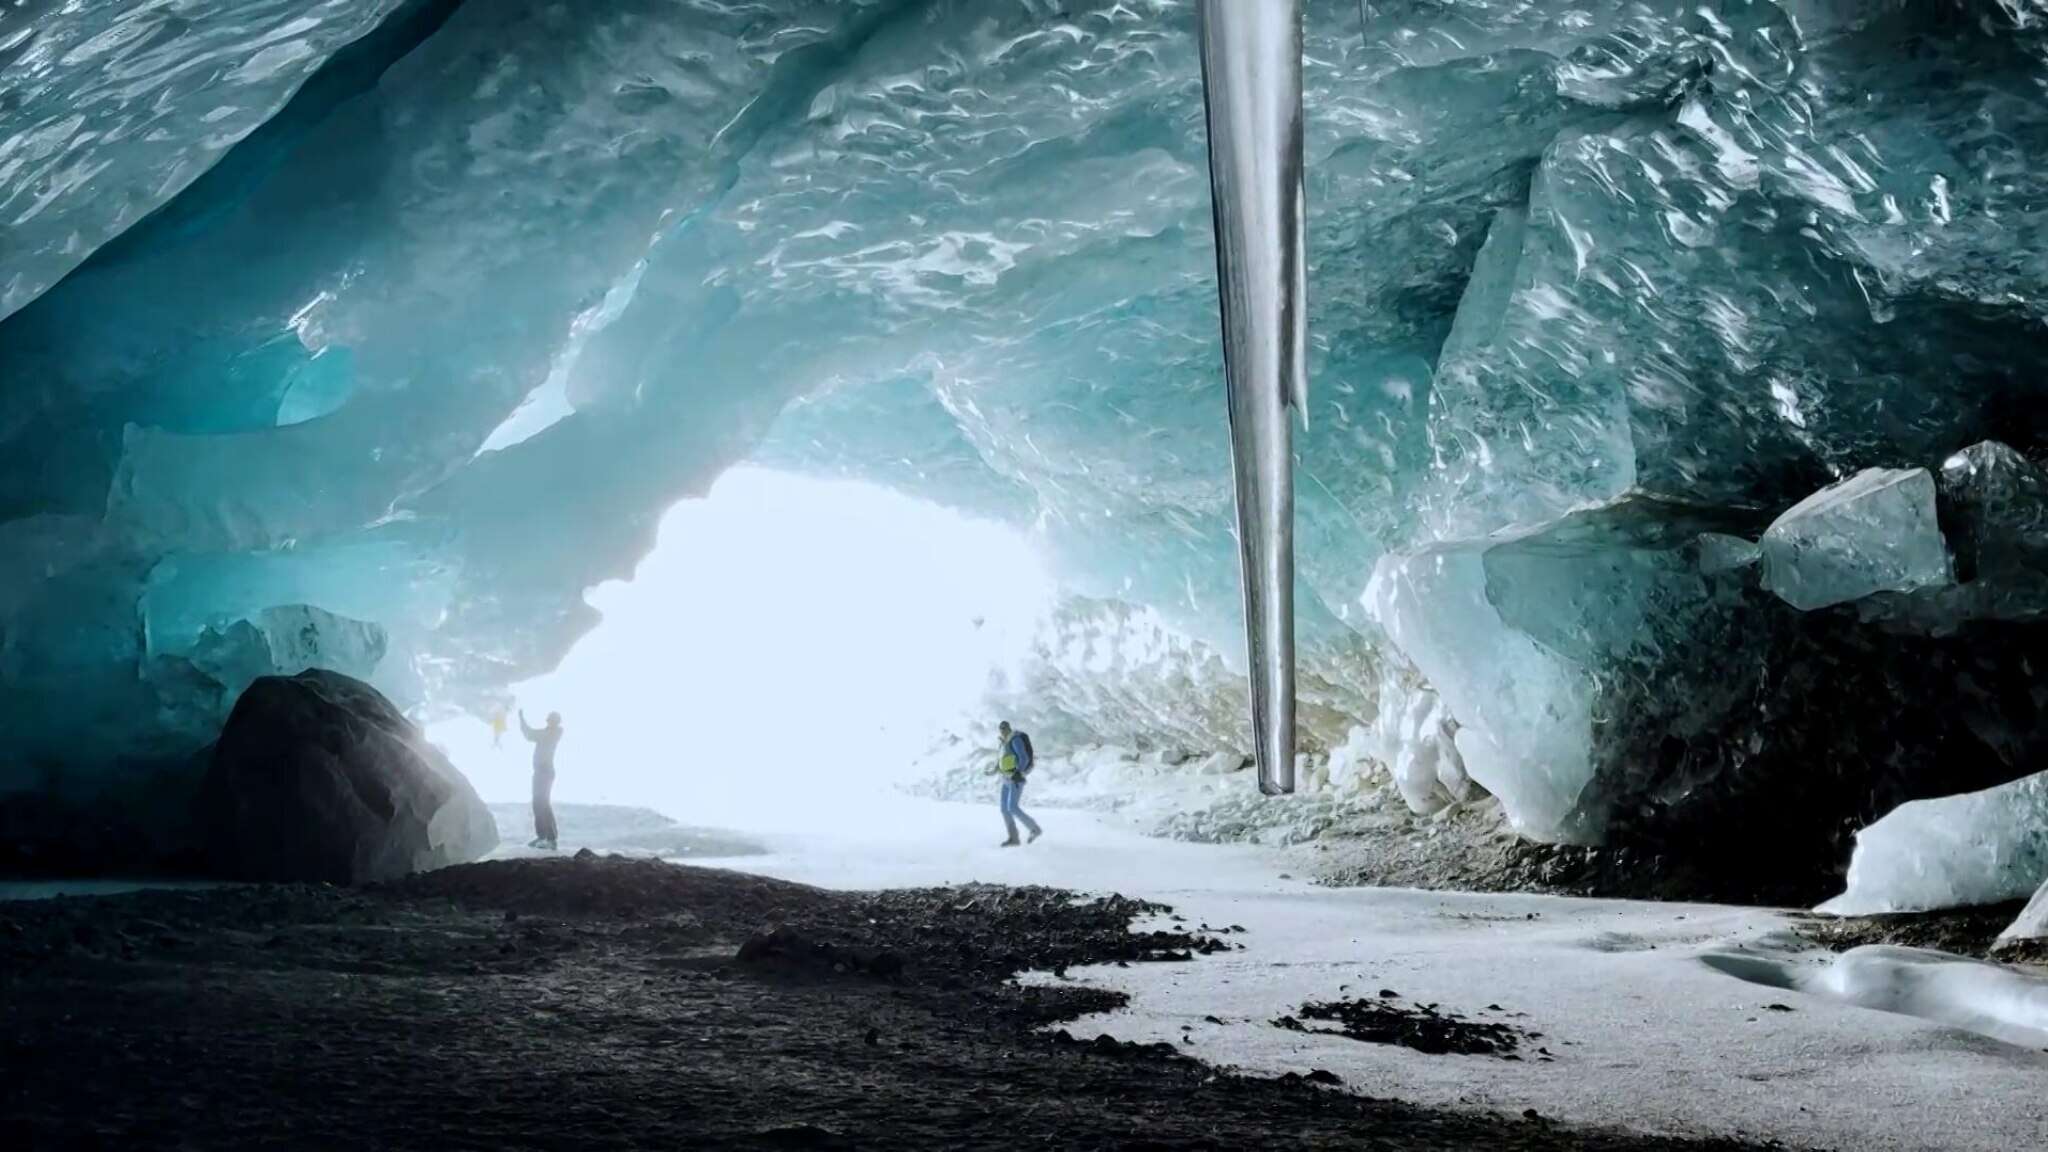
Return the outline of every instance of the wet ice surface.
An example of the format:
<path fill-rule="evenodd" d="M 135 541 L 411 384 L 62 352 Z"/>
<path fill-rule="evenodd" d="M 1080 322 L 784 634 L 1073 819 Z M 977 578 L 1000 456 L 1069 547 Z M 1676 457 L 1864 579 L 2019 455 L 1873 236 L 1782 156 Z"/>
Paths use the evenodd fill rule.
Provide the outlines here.
<path fill-rule="evenodd" d="M 1806 949 L 1778 912 L 1724 907 L 1369 889 L 1326 890 L 1284 876 L 1287 857 L 1258 847 L 1197 845 L 1146 839 L 1082 813 L 1046 810 L 1047 838 L 1024 850 L 998 849 L 995 812 L 962 805 L 907 803 L 891 816 L 829 832 L 794 831 L 769 838 L 770 854 L 722 865 L 837 888 L 898 887 L 977 880 L 1109 891 L 1166 902 L 1191 925 L 1243 926 L 1242 950 L 1187 964 L 1069 971 L 1068 978 L 1130 994 L 1129 1008 L 1067 1025 L 1075 1036 L 1170 1042 L 1207 1061 L 1266 1074 L 1330 1069 L 1352 1090 L 1420 1103 L 1539 1114 L 1560 1121 L 1672 1133 L 1745 1135 L 1798 1145 L 1890 1149 L 2006 1150 L 2048 1142 L 2048 1054 L 1901 1013 L 1953 1014 L 1956 1000 L 1922 994 L 1872 1010 L 1827 994 L 1757 984 L 1709 966 L 1705 957 L 1750 956 L 1826 985 L 1833 955 Z M 1514 1024 L 1541 1033 L 1554 1061 L 1418 1053 L 1404 1048 L 1283 1030 L 1270 1023 L 1310 1002 L 1375 996 L 1383 989 L 1477 1019 L 1524 1012 Z"/>
<path fill-rule="evenodd" d="M 1702 959 L 1711 968 L 1764 987 L 1797 990 L 1878 1010 L 1925 1018 L 2035 1049 L 2048 1046 L 2048 980 L 2002 965 L 1920 948 L 1872 945 L 1852 949 L 1824 964 L 1802 963 L 1795 957 L 1778 958 L 1741 953 L 1709 954 Z"/>

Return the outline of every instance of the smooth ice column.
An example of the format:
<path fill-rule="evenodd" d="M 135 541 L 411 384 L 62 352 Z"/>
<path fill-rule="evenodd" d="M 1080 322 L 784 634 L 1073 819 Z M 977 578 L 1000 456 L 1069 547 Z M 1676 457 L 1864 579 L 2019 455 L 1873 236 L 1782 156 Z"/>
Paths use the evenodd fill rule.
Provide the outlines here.
<path fill-rule="evenodd" d="M 1249 655 L 1255 759 L 1262 793 L 1293 792 L 1295 728 L 1291 407 L 1305 404 L 1305 289 L 1301 10 L 1299 0 L 1202 0 L 1200 30 L 1223 338 Z"/>
<path fill-rule="evenodd" d="M 2042 773 L 1980 792 L 1905 803 L 1858 833 L 1844 893 L 1820 907 L 1821 912 L 1843 915 L 1860 915 L 1987 904 L 2025 898 L 2048 879 L 2048 773 Z"/>
<path fill-rule="evenodd" d="M 1808 497 L 1780 516 L 1762 537 L 1764 587 L 1802 610 L 1818 609 L 1883 592 L 1903 592 L 1951 583 L 1949 554 L 1937 523 L 1934 481 L 1927 469 L 1868 469 Z"/>

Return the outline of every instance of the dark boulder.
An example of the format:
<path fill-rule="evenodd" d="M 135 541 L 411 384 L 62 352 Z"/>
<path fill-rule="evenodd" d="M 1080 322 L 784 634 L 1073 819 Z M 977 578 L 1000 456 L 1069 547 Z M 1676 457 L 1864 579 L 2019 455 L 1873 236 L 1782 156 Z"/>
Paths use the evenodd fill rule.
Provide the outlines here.
<path fill-rule="evenodd" d="M 313 669 L 288 677 L 258 677 L 238 699 L 215 747 L 202 795 L 210 859 L 220 874 L 237 879 L 353 883 L 383 880 L 480 858 L 498 843 L 496 823 L 467 780 L 385 697 L 365 683 L 326 669 Z"/>

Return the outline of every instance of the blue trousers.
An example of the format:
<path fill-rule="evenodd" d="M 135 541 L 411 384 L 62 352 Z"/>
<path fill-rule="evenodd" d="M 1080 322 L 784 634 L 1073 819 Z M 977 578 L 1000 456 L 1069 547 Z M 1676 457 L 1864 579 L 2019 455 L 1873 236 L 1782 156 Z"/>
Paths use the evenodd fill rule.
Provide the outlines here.
<path fill-rule="evenodd" d="M 1012 778 L 1003 782 L 1000 795 L 1000 807 L 1008 834 L 1008 839 L 1015 842 L 1018 838 L 1017 826 L 1020 821 L 1035 837 L 1041 833 L 1041 827 L 1021 807 L 1021 797 L 1024 787 L 1024 781 Z"/>

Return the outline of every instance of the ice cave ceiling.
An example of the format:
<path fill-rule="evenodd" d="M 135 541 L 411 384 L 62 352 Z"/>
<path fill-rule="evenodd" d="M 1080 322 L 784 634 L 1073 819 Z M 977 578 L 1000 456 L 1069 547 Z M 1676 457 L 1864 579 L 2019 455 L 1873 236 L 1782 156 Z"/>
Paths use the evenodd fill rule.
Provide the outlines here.
<path fill-rule="evenodd" d="M 363 672 L 399 699 L 458 708 L 551 664 L 591 621 L 581 590 L 631 571 L 663 510 L 742 458 L 866 478 L 1033 529 L 1075 594 L 1156 608 L 1179 629 L 1233 656 L 1242 646 L 1194 13 L 1172 0 L 155 0 L 15 0 L 0 13 L 0 771 L 7 783 L 86 780 L 191 754 L 249 675 L 308 659 Z M 1311 404 L 1296 449 L 1306 732 L 1328 742 L 1421 691 L 1440 696 L 1465 765 L 1532 835 L 1595 840 L 1618 821 L 1791 807 L 1822 823 L 2017 776 L 2044 748 L 2043 561 L 2048 545 L 2048 5 L 2039 0 L 1311 0 L 1306 31 Z"/>

